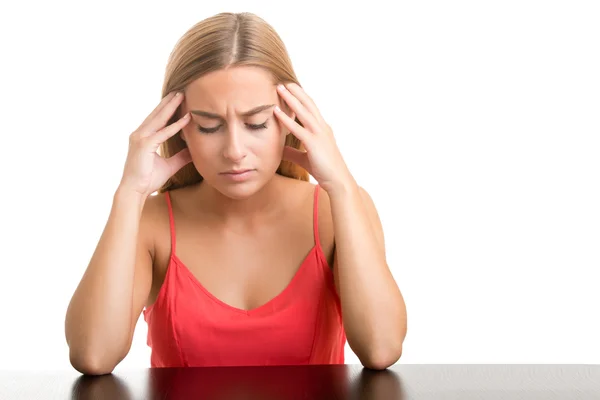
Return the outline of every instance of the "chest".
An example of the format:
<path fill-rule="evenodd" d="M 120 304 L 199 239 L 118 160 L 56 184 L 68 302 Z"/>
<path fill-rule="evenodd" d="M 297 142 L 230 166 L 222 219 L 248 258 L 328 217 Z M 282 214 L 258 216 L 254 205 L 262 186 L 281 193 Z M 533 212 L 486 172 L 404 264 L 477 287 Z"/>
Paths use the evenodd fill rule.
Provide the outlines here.
<path fill-rule="evenodd" d="M 314 262 L 318 245 L 331 266 L 333 255 L 333 237 L 330 223 L 326 223 L 326 218 L 319 222 L 319 243 L 315 239 L 313 223 L 312 219 L 297 217 L 278 224 L 276 229 L 260 229 L 255 232 L 242 234 L 224 230 L 216 231 L 209 228 L 198 228 L 198 224 L 180 222 L 176 228 L 175 257 L 178 262 L 178 268 L 184 268 L 191 278 L 213 297 L 227 306 L 239 310 L 253 310 L 277 299 L 287 288 L 306 263 Z M 167 228 L 165 240 L 159 242 L 164 244 L 157 247 L 153 283 L 147 304 L 153 304 L 160 290 L 171 256 L 170 233 Z"/>

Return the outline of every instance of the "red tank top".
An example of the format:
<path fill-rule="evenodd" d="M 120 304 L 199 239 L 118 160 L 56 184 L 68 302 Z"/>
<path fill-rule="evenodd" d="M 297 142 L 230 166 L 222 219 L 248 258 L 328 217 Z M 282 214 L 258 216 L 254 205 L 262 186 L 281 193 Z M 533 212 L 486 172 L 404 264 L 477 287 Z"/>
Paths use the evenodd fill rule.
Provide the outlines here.
<path fill-rule="evenodd" d="M 151 367 L 275 365 L 324 364 L 343 364 L 346 338 L 342 321 L 340 300 L 337 294 L 332 273 L 320 244 L 318 232 L 318 205 L 319 185 L 315 186 L 313 210 L 313 227 L 315 244 L 286 288 L 267 303 L 248 311 L 231 306 L 219 300 L 206 289 L 176 255 L 175 229 L 169 192 L 165 193 L 169 214 L 171 238 L 171 254 L 165 277 L 155 302 L 143 310 L 144 319 L 148 325 L 147 343 L 151 350 Z"/>

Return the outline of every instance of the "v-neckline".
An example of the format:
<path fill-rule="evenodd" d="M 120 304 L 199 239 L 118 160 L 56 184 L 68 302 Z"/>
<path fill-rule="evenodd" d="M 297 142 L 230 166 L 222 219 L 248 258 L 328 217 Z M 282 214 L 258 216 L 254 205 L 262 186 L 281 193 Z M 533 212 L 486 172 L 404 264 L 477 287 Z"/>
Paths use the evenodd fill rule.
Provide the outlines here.
<path fill-rule="evenodd" d="M 221 306 L 227 309 L 235 312 L 244 314 L 249 316 L 257 313 L 279 301 L 290 291 L 309 262 L 310 258 L 316 253 L 317 258 L 325 256 L 319 253 L 320 246 L 316 243 L 315 243 L 303 260 L 300 266 L 290 281 L 283 290 L 265 303 L 259 306 L 249 310 L 244 309 L 233 306 L 223 301 L 211 293 L 199 280 L 176 254 L 172 253 L 170 257 L 170 264 L 177 264 L 190 278 L 209 298 Z M 168 265 L 170 269 L 173 265 Z"/>

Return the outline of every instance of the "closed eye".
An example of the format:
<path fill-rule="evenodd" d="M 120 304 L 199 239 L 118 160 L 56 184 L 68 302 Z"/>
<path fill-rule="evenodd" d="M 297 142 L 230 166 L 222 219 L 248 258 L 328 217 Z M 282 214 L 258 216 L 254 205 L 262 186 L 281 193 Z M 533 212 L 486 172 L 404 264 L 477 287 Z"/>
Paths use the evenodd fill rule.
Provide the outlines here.
<path fill-rule="evenodd" d="M 221 125 L 211 128 L 206 128 L 199 125 L 198 124 L 197 128 L 200 132 L 208 134 L 217 132 L 220 129 Z M 266 121 L 264 123 L 260 124 L 246 124 L 247 127 L 252 130 L 258 130 L 265 129 L 267 128 Z"/>

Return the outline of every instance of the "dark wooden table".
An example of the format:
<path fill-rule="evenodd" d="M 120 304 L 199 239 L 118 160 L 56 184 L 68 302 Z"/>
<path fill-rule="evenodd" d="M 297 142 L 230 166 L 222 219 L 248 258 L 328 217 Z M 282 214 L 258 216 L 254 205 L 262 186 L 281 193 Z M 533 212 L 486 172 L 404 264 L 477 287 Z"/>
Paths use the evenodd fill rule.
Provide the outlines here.
<path fill-rule="evenodd" d="M 453 364 L 447 365 L 397 364 L 384 371 L 368 370 L 359 365 L 335 365 L 259 367 L 184 368 L 162 368 L 115 372 L 105 376 L 85 376 L 71 372 L 36 372 L 0 371 L 0 400 L 13 399 L 182 399 L 254 400 L 297 399 L 442 399 L 600 399 L 600 365 L 501 365 Z"/>

